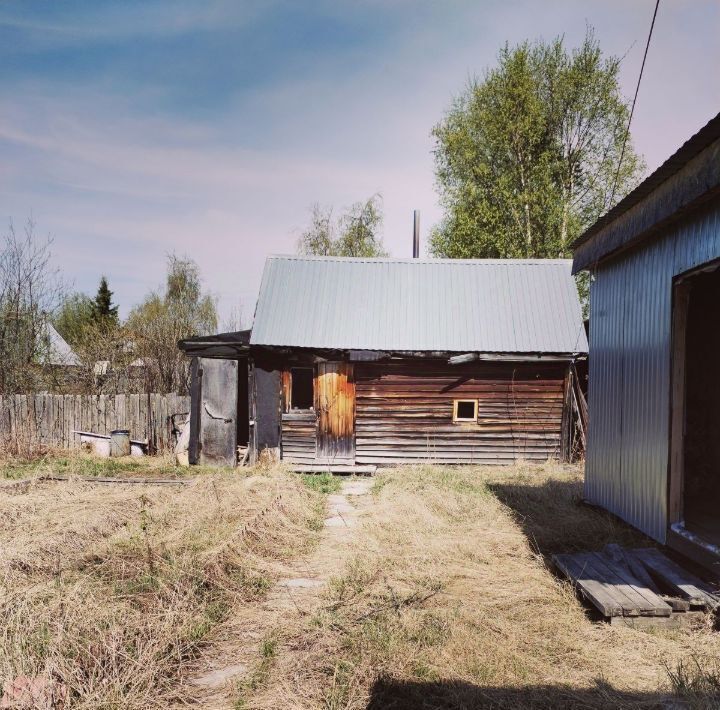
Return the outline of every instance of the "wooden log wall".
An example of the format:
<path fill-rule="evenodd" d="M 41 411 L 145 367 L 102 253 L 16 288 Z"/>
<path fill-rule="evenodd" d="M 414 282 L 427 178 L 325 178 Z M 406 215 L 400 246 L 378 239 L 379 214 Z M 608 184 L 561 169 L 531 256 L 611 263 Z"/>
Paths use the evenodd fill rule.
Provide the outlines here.
<path fill-rule="evenodd" d="M 539 461 L 560 457 L 560 450 L 566 364 L 471 363 L 459 366 L 417 361 L 402 363 L 355 363 L 356 398 L 356 463 L 361 464 L 385 464 L 427 461 L 445 463 L 509 464 L 520 459 Z M 453 422 L 453 402 L 457 399 L 478 400 L 478 422 Z"/>
<path fill-rule="evenodd" d="M 317 418 L 314 412 L 307 413 L 288 413 L 282 415 L 282 458 L 290 463 L 311 464 L 315 462 L 316 454 L 316 436 Z"/>
<path fill-rule="evenodd" d="M 39 395 L 0 396 L 0 442 L 22 441 L 26 445 L 36 445 L 52 448 L 79 448 L 79 437 L 73 434 L 74 430 L 108 434 L 114 429 L 129 429 L 131 438 L 139 440 L 151 440 L 160 452 L 171 450 L 172 444 L 171 431 L 172 427 L 171 414 L 189 414 L 190 397 L 171 394 L 151 394 L 148 400 L 148 394 L 110 395 Z M 183 417 L 176 417 L 178 425 L 183 421 Z"/>

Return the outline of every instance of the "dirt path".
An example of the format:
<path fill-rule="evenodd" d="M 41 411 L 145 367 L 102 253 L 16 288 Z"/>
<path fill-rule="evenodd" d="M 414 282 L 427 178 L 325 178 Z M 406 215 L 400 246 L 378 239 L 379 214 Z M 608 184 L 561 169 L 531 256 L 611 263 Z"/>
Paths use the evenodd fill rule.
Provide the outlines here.
<path fill-rule="evenodd" d="M 290 627 L 300 619 L 312 613 L 322 604 L 324 589 L 330 579 L 341 572 L 344 562 L 348 559 L 357 530 L 358 519 L 372 503 L 372 497 L 368 495 L 373 484 L 372 479 L 353 479 L 343 483 L 339 493 L 329 495 L 327 501 L 327 516 L 319 543 L 310 555 L 287 564 L 282 578 L 273 588 L 262 602 L 233 617 L 222 629 L 221 633 L 209 654 L 203 659 L 195 675 L 188 680 L 193 689 L 192 700 L 203 708 L 222 709 L 233 708 L 238 696 L 238 686 L 257 672 L 258 663 L 262 661 L 261 647 L 272 643 L 273 635 L 285 626 Z"/>

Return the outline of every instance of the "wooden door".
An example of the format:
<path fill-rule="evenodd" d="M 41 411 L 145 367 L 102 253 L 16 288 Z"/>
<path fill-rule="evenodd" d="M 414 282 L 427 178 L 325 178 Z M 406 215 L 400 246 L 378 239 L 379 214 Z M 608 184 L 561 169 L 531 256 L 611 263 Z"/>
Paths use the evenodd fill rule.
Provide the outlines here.
<path fill-rule="evenodd" d="M 318 363 L 315 385 L 315 407 L 317 418 L 317 458 L 320 462 L 339 463 L 354 463 L 355 453 L 355 389 L 352 364 L 343 362 Z"/>

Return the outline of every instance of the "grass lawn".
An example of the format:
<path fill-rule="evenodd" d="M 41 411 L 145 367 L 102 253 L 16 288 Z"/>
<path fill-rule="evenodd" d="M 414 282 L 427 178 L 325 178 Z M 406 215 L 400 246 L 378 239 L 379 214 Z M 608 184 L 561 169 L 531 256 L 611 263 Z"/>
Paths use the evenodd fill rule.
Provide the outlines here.
<path fill-rule="evenodd" d="M 339 708 L 550 708 L 671 707 L 720 707 L 720 636 L 707 625 L 688 631 L 640 631 L 603 624 L 579 602 L 569 584 L 555 577 L 546 560 L 551 552 L 601 548 L 608 543 L 648 545 L 650 541 L 607 514 L 582 504 L 581 468 L 549 464 L 544 466 L 464 467 L 421 466 L 383 471 L 376 476 L 375 499 L 354 539 L 353 547 L 314 614 L 276 630 L 277 644 L 273 666 L 263 687 L 243 703 L 246 708 L 308 707 Z"/>
<path fill-rule="evenodd" d="M 601 624 L 547 566 L 551 552 L 601 548 L 608 543 L 648 545 L 649 541 L 608 514 L 582 504 L 581 468 L 549 464 L 541 466 L 485 467 L 416 466 L 382 471 L 375 477 L 372 496 L 346 542 L 327 551 L 335 573 L 308 612 L 290 605 L 274 619 L 268 593 L 287 565 L 299 561 L 313 549 L 324 555 L 322 523 L 325 495 L 337 491 L 337 478 L 294 475 L 279 467 L 204 475 L 188 486 L 120 485 L 40 482 L 0 493 L 0 628 L 0 684 L 19 676 L 50 678 L 67 693 L 70 707 L 173 707 L 188 702 L 184 684 L 188 668 L 199 655 L 212 652 L 214 634 L 230 617 L 245 618 L 261 609 L 268 626 L 257 642 L 257 667 L 235 696 L 236 708 L 542 708 L 671 707 L 708 708 L 720 706 L 720 637 L 708 624 L 684 631 L 640 631 Z M 156 477 L 187 474 L 148 460 L 145 473 Z M 15 477 L 29 477 L 44 469 L 59 472 L 62 459 L 49 459 Z M 74 470 L 96 475 L 90 464 L 73 462 Z"/>
<path fill-rule="evenodd" d="M 185 701 L 184 675 L 217 629 L 231 614 L 260 603 L 277 578 L 282 561 L 304 554 L 317 540 L 324 510 L 324 497 L 282 471 L 258 470 L 202 476 L 185 486 L 95 484 L 79 480 L 64 482 L 32 481 L 27 487 L 0 486 L 0 649 L 0 688 L 29 677 L 73 708 L 166 708 Z M 51 707 L 43 701 L 17 707 Z M 74 471 L 93 472 L 84 462 Z M 61 470 L 56 462 L 44 462 L 53 471 Z M 159 470 L 149 464 L 149 470 L 156 476 Z"/>
<path fill-rule="evenodd" d="M 227 473 L 236 472 L 233 468 L 221 469 L 201 466 L 183 467 L 176 464 L 173 455 L 141 457 L 102 458 L 79 451 L 60 451 L 30 459 L 0 456 L 0 479 L 21 479 L 53 475 L 64 476 L 113 477 L 135 478 L 186 478 L 208 473 L 216 474 L 220 471 Z"/>

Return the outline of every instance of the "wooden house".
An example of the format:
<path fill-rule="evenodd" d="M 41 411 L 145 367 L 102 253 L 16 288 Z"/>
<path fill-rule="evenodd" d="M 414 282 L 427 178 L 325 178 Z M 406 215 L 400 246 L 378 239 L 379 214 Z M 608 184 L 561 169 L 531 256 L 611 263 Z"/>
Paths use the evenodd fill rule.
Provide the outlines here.
<path fill-rule="evenodd" d="M 265 451 L 300 468 L 324 467 L 352 471 L 358 467 L 420 462 L 506 464 L 522 459 L 570 458 L 577 439 L 580 390 L 573 376 L 576 361 L 587 357 L 587 342 L 570 260 L 430 260 L 280 256 L 267 258 L 250 339 L 233 357 L 246 359 L 248 379 L 247 437 L 252 461 Z M 210 415 L 215 423 L 228 417 L 233 407 L 207 406 L 197 397 L 197 432 Z M 194 354 L 206 361 L 210 353 L 196 342 Z M 193 371 L 202 371 L 202 387 L 206 387 L 207 373 L 200 362 Z M 192 356 L 189 340 L 180 345 Z M 225 384 L 217 392 L 236 389 Z M 199 451 L 208 445 L 199 440 Z M 227 430 L 239 427 L 227 422 Z"/>

